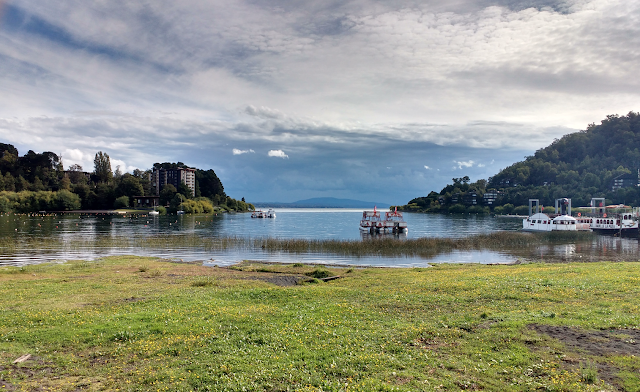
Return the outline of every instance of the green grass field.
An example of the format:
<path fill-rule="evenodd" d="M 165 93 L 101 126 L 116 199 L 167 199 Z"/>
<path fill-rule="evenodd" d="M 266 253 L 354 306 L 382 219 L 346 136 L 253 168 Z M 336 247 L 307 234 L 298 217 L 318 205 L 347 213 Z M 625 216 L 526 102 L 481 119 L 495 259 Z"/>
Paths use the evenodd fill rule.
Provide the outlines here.
<path fill-rule="evenodd" d="M 531 264 L 515 265 L 439 265 L 423 269 L 365 268 L 319 268 L 313 276 L 340 275 L 340 279 L 324 282 L 318 280 L 286 287 L 276 285 L 286 281 L 285 277 L 311 275 L 317 267 L 298 265 L 269 265 L 246 262 L 234 268 L 217 268 L 132 257 L 112 257 L 96 261 L 0 268 L 0 391 L 38 391 L 414 391 L 419 390 L 556 391 L 640 390 L 640 312 L 640 263 Z M 24 353 L 32 355 L 26 362 L 12 363 Z"/>

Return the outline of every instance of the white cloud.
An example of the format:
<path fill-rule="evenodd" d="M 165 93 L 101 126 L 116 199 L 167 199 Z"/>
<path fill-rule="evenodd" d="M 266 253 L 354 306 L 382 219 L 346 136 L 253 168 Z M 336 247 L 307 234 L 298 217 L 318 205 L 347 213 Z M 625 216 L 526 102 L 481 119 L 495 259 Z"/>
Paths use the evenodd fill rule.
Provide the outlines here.
<path fill-rule="evenodd" d="M 289 158 L 287 154 L 283 153 L 285 152 L 281 150 L 271 150 L 268 152 L 268 156 L 271 157 L 285 158 Z"/>
<path fill-rule="evenodd" d="M 254 153 L 256 152 L 252 149 L 244 150 L 236 149 L 235 147 L 232 151 L 233 155 L 240 155 L 248 153 Z"/>
<path fill-rule="evenodd" d="M 424 168 L 427 170 L 431 170 L 431 168 L 429 166 L 425 165 L 424 164 Z"/>
<path fill-rule="evenodd" d="M 469 160 L 467 161 L 453 161 L 457 164 L 457 168 L 459 169 L 466 168 L 472 168 L 475 162 L 473 160 Z"/>

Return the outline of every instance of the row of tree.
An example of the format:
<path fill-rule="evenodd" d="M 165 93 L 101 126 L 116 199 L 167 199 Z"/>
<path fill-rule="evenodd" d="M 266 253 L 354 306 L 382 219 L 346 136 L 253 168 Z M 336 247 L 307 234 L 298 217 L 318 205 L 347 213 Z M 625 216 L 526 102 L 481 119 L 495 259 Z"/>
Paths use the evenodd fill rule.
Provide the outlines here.
<path fill-rule="evenodd" d="M 87 172 L 79 165 L 72 165 L 64 171 L 62 160 L 57 154 L 50 152 L 36 153 L 31 150 L 23 156 L 19 156 L 18 150 L 11 144 L 0 143 L 0 211 L 29 212 L 47 210 L 107 209 L 133 206 L 135 196 L 156 196 L 156 191 L 151 180 L 152 170 L 135 170 L 131 173 L 122 173 L 119 166 L 113 172 L 109 155 L 101 151 L 95 155 L 93 172 Z M 188 209 L 195 212 L 209 212 L 216 206 L 227 210 L 244 211 L 253 209 L 253 205 L 232 198 L 226 195 L 222 183 L 213 170 L 196 170 L 195 192 L 182 182 L 177 188 L 172 185 L 165 186 L 160 195 L 161 204 L 179 210 L 181 202 L 188 205 Z M 156 169 L 187 167 L 181 162 L 176 163 L 156 163 L 152 166 Z"/>
<path fill-rule="evenodd" d="M 598 125 L 590 124 L 586 130 L 566 135 L 522 161 L 513 164 L 487 180 L 481 180 L 471 183 L 468 177 L 453 179 L 453 183 L 444 187 L 440 192 L 431 192 L 426 196 L 413 199 L 399 209 L 407 211 L 442 212 L 508 212 L 521 213 L 526 212 L 529 199 L 539 199 L 543 205 L 554 205 L 556 198 L 570 197 L 574 206 L 586 206 L 593 197 L 605 197 L 607 204 L 640 205 L 640 189 L 637 185 L 640 166 L 640 113 L 630 112 L 626 116 L 610 115 Z M 625 177 L 631 178 L 631 186 L 619 188 L 613 186 L 614 179 Z M 476 204 L 468 204 L 474 194 Z M 496 197 L 484 198 L 487 193 Z"/>

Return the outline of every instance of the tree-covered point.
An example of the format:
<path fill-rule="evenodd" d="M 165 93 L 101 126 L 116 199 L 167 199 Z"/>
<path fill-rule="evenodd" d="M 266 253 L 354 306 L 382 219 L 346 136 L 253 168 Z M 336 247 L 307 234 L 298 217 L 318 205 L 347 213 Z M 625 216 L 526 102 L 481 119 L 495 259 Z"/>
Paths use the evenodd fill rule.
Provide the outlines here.
<path fill-rule="evenodd" d="M 11 144 L 0 143 L 0 212 L 30 212 L 60 210 L 91 209 L 101 210 L 117 208 L 134 207 L 135 196 L 156 196 L 156 190 L 151 181 L 152 170 L 135 170 L 131 173 L 122 173 L 119 166 L 113 172 L 109 155 L 101 151 L 95 154 L 93 172 L 85 171 L 82 166 L 75 164 L 64 170 L 61 157 L 51 152 L 36 153 L 30 150 L 23 157 L 19 156 L 18 150 Z M 245 211 L 253 209 L 252 205 L 226 196 L 222 183 L 213 170 L 196 170 L 196 185 L 195 194 L 183 183 L 176 187 L 168 184 L 160 195 L 161 204 L 169 207 L 169 211 L 183 208 L 189 212 L 211 212 L 214 207 L 225 210 Z M 153 164 L 154 169 L 167 169 L 188 168 L 184 163 L 165 163 Z"/>
<path fill-rule="evenodd" d="M 431 192 L 428 196 L 415 198 L 399 209 L 411 211 L 449 212 L 453 209 L 465 211 L 501 207 L 500 212 L 506 207 L 528 205 L 528 199 L 539 199 L 543 205 L 554 205 L 556 198 L 571 197 L 573 206 L 586 206 L 593 197 L 604 197 L 607 204 L 640 205 L 640 194 L 638 185 L 638 170 L 640 166 L 640 113 L 630 112 L 625 116 L 609 115 L 599 125 L 589 124 L 586 130 L 566 135 L 521 161 L 513 164 L 487 180 L 470 183 L 461 180 L 445 187 L 439 193 Z M 496 196 L 493 200 L 483 197 L 488 193 Z M 476 204 L 469 204 L 474 192 Z"/>

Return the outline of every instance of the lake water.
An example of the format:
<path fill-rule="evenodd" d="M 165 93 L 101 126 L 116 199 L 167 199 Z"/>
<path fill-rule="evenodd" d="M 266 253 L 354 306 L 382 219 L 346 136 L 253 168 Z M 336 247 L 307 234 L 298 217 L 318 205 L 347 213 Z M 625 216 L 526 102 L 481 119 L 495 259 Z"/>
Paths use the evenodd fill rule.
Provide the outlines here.
<path fill-rule="evenodd" d="M 90 215 L 65 214 L 54 216 L 0 215 L 0 237 L 12 245 L 0 247 L 0 265 L 21 265 L 72 259 L 94 259 L 102 256 L 131 254 L 189 261 L 202 261 L 207 265 L 228 265 L 244 260 L 259 260 L 271 262 L 299 262 L 311 264 L 359 265 L 366 266 L 427 267 L 429 263 L 443 262 L 508 263 L 523 259 L 598 260 L 605 257 L 632 259 L 638 259 L 638 239 L 596 237 L 591 244 L 562 244 L 515 252 L 471 251 L 442 253 L 431 258 L 409 257 L 383 257 L 371 256 L 359 257 L 312 253 L 294 254 L 287 252 L 269 252 L 258 249 L 207 250 L 196 247 L 165 249 L 154 249 L 147 247 L 110 247 L 92 246 L 103 238 L 123 237 L 151 238 L 158 235 L 189 234 L 205 237 L 328 239 L 368 241 L 369 236 L 362 237 L 357 226 L 362 215 L 362 209 L 276 209 L 277 219 L 252 219 L 250 214 L 144 216 Z M 404 213 L 410 232 L 398 238 L 445 237 L 461 237 L 504 230 L 514 231 L 521 228 L 521 220 L 474 215 L 451 215 Z M 57 244 L 68 242 L 76 245 L 68 247 L 46 246 L 47 240 Z M 32 245 L 34 240 L 41 240 L 36 248 Z"/>

